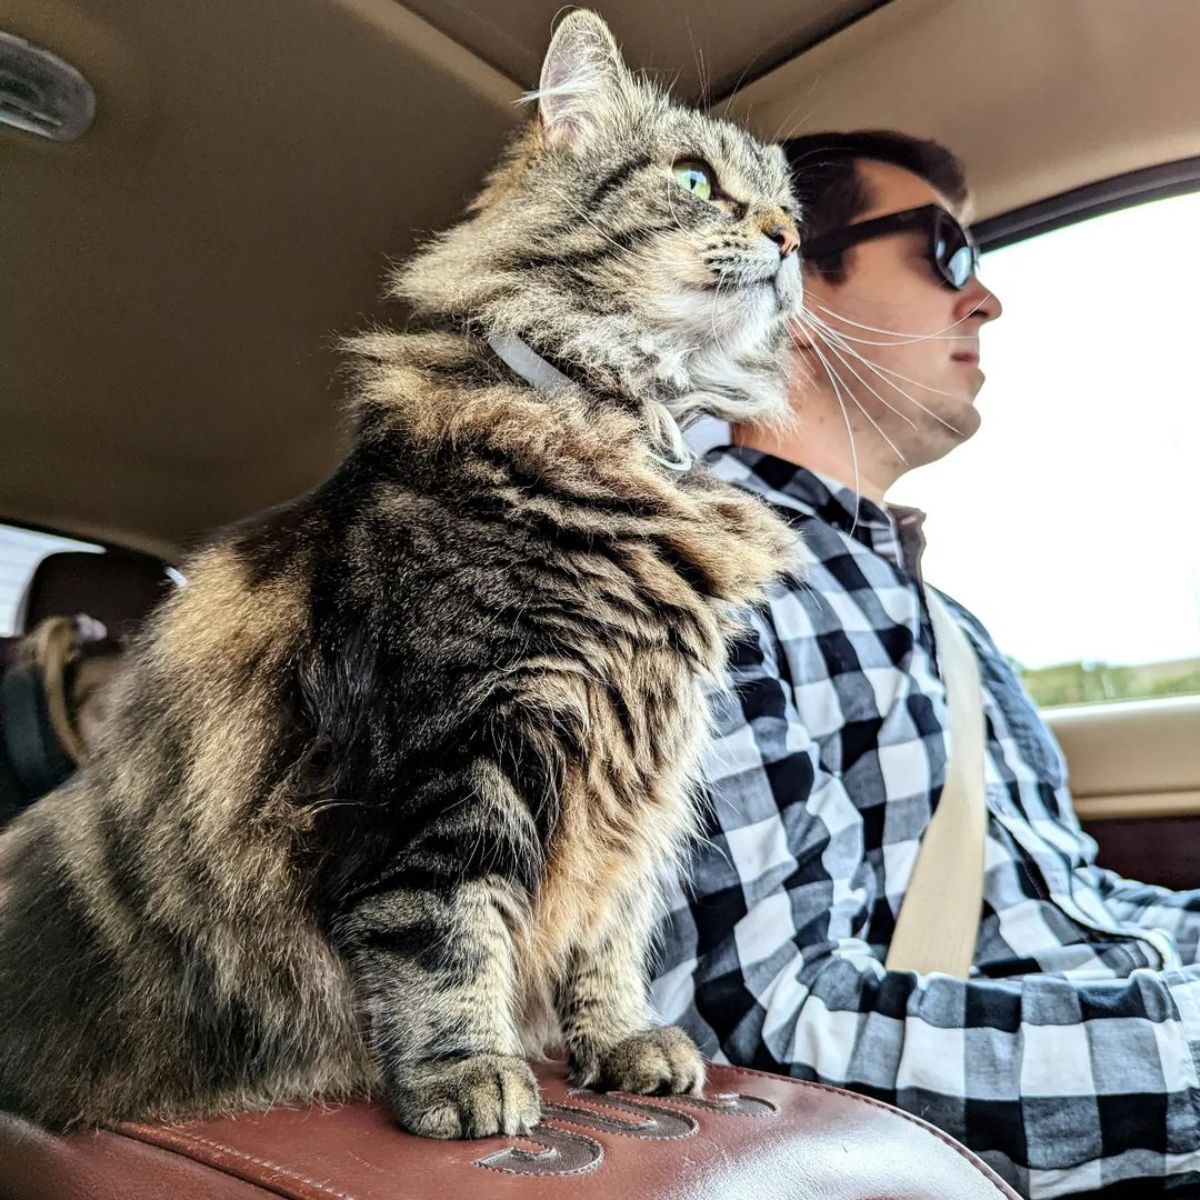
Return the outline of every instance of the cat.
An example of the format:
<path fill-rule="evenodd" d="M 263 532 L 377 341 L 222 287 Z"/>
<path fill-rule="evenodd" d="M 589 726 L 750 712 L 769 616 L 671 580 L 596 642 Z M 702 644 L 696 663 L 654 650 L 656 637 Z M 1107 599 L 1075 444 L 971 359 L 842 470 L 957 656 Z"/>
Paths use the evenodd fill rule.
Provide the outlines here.
<path fill-rule="evenodd" d="M 764 504 L 691 465 L 679 426 L 699 412 L 760 421 L 786 413 L 790 321 L 801 301 L 796 214 L 784 155 L 730 124 L 678 106 L 626 67 L 608 27 L 592 12 L 572 11 L 556 28 L 542 68 L 536 119 L 518 134 L 463 219 L 395 272 L 390 289 L 414 314 L 406 333 L 371 330 L 352 339 L 354 445 L 333 476 L 302 498 L 222 532 L 185 562 L 187 585 L 162 604 L 138 639 L 90 762 L 0 836 L 0 1104 L 56 1127 L 218 1113 L 369 1092 L 385 1097 L 403 1129 L 441 1139 L 527 1132 L 540 1120 L 538 1089 L 526 1057 L 558 1040 L 577 1085 L 641 1092 L 700 1090 L 704 1061 L 683 1031 L 655 1025 L 642 964 L 658 909 L 659 877 L 695 831 L 697 762 L 708 730 L 701 681 L 721 676 L 735 606 L 753 603 L 793 561 L 792 536 Z"/>

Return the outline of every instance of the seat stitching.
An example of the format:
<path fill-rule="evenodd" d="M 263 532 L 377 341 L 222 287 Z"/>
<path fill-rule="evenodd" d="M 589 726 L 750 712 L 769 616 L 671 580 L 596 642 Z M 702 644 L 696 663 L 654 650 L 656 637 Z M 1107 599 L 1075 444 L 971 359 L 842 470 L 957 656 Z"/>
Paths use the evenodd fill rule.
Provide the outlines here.
<path fill-rule="evenodd" d="M 274 1171 L 283 1177 L 304 1183 L 338 1200 L 357 1200 L 354 1196 L 335 1189 L 322 1182 L 312 1179 L 278 1163 L 252 1155 L 216 1141 L 177 1128 L 171 1129 L 162 1130 L 158 1135 L 198 1144 L 226 1153 L 234 1157 Z M 143 1127 L 152 1131 L 154 1127 Z"/>

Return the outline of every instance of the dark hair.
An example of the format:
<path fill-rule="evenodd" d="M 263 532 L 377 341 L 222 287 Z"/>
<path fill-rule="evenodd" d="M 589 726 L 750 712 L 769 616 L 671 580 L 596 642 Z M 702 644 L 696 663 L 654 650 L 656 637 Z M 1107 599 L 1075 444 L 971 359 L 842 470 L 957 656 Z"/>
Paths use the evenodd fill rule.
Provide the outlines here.
<path fill-rule="evenodd" d="M 864 130 L 860 131 L 815 133 L 790 139 L 781 143 L 792 169 L 793 186 L 802 209 L 804 235 L 813 236 L 845 227 L 874 202 L 857 166 L 859 159 L 871 159 L 896 165 L 924 179 L 944 196 L 954 210 L 961 210 L 968 199 L 964 165 L 950 150 L 936 142 L 889 130 Z M 839 283 L 845 274 L 842 251 L 807 264 L 831 281 Z"/>

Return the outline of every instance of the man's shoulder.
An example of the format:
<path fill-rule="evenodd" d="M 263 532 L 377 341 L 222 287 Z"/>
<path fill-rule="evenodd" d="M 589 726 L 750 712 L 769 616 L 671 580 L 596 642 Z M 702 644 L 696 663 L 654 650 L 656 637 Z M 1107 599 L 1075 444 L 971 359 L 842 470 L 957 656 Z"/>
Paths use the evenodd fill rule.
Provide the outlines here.
<path fill-rule="evenodd" d="M 963 603 L 939 588 L 934 588 L 958 621 L 972 637 L 978 648 L 993 654 L 999 658 L 1003 657 L 993 638 L 981 619 Z"/>

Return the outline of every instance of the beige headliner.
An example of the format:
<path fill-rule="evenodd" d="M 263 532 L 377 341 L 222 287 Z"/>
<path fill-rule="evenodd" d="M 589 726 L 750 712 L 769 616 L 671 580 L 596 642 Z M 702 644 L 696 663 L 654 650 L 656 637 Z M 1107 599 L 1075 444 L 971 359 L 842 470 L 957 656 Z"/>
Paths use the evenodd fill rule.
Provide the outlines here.
<path fill-rule="evenodd" d="M 1200 155 L 1200 4 L 1193 0 L 897 0 L 741 91 L 731 108 L 767 137 L 827 128 L 888 127 L 932 137 L 957 150 L 966 163 L 978 218 L 993 216 L 1079 186 L 1139 168 Z"/>
<path fill-rule="evenodd" d="M 57 146 L 0 130 L 0 429 L 0 514 L 172 554 L 203 530 L 296 494 L 328 473 L 339 453 L 335 339 L 372 316 L 399 319 L 375 301 L 386 256 L 406 253 L 416 231 L 436 229 L 453 219 L 519 114 L 512 102 L 533 80 L 558 0 L 412 0 L 288 0 L 288 4 L 169 0 L 6 0 L 0 27 L 45 45 L 82 69 L 98 89 L 95 127 L 75 145 Z M 1200 7 L 1191 0 L 892 0 L 740 0 L 722 5 L 601 3 L 634 65 L 681 70 L 680 87 L 693 96 L 706 76 L 717 94 L 744 73 L 751 78 L 865 12 L 869 15 L 743 89 L 732 106 L 766 136 L 817 128 L 883 124 L 939 137 L 964 153 L 984 216 L 1118 172 L 1200 153 Z"/>

